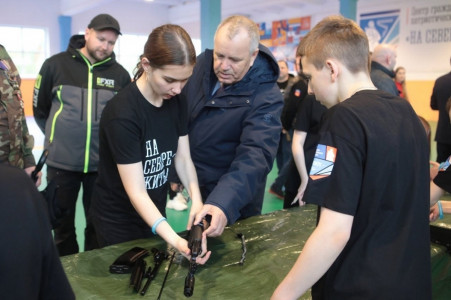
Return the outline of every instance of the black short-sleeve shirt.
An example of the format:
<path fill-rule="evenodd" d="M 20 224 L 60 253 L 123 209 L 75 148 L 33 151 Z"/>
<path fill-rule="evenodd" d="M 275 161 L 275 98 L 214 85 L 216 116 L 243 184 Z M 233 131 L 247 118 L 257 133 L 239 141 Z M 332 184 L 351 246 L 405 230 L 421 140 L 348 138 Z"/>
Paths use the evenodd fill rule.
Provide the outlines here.
<path fill-rule="evenodd" d="M 320 299 L 431 299 L 429 224 L 428 220 L 429 202 L 429 191 L 428 144 L 424 130 L 417 116 L 408 102 L 402 99 L 383 92 L 370 90 L 358 92 L 347 100 L 329 109 L 325 114 L 321 125 L 319 141 L 310 173 L 305 200 L 338 212 L 354 216 L 350 239 L 342 252 L 323 277 L 313 288 L 313 294 Z"/>
<path fill-rule="evenodd" d="M 307 170 L 310 170 L 311 165 L 315 151 L 319 136 L 318 135 L 321 120 L 323 115 L 327 108 L 317 101 L 313 95 L 307 95 L 298 106 L 294 127 L 295 130 L 300 131 L 308 133 L 307 134 L 304 144 L 304 153 L 306 165 Z"/>
<path fill-rule="evenodd" d="M 130 164 L 142 162 L 146 189 L 150 197 L 161 213 L 165 216 L 165 207 L 167 195 L 168 175 L 170 167 L 173 162 L 177 149 L 179 137 L 187 134 L 187 122 L 186 109 L 182 108 L 182 103 L 177 99 L 164 100 L 162 107 L 156 107 L 147 101 L 142 95 L 134 82 L 117 94 L 107 105 L 102 114 L 100 125 L 100 149 L 99 174 L 95 191 L 95 211 L 103 217 L 112 220 L 133 218 L 138 222 L 143 222 L 131 204 L 120 179 L 117 164 Z"/>

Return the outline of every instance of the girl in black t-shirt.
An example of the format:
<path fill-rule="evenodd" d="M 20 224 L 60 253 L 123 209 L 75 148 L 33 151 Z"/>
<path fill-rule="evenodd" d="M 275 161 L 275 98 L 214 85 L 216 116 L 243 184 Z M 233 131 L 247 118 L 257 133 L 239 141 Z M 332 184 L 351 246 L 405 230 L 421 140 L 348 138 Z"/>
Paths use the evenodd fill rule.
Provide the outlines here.
<path fill-rule="evenodd" d="M 188 258 L 190 252 L 186 240 L 180 237 L 165 220 L 165 208 L 168 185 L 168 173 L 173 163 L 183 186 L 187 189 L 192 201 L 187 228 L 191 228 L 196 213 L 203 207 L 195 170 L 189 150 L 186 109 L 180 101 L 171 98 L 179 93 L 192 73 L 196 58 L 195 51 L 190 38 L 184 29 L 176 25 L 163 25 L 153 30 L 149 37 L 137 67 L 137 71 L 133 82 L 114 97 L 107 105 L 102 114 L 100 125 L 99 175 L 94 193 L 90 215 L 93 220 L 99 244 L 101 247 L 131 240 L 150 237 L 152 233 L 157 234 Z M 204 264 L 212 253 L 206 251 L 206 239 L 204 236 L 202 257 L 198 256 L 197 263 Z"/>

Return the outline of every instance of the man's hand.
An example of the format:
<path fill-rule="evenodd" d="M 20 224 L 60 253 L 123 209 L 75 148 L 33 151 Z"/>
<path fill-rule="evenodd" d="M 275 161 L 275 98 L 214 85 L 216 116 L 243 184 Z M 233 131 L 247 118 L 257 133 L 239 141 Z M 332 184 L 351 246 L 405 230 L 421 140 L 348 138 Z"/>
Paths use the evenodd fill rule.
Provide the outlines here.
<path fill-rule="evenodd" d="M 31 173 L 35 170 L 36 166 L 32 166 L 32 167 L 25 168 L 24 170 L 29 177 L 31 178 Z M 42 172 L 38 172 L 37 175 L 37 179 L 35 183 L 36 187 L 39 187 L 41 183 Z"/>
<path fill-rule="evenodd" d="M 227 218 L 223 211 L 219 208 L 213 205 L 205 204 L 202 209 L 197 215 L 194 224 L 197 224 L 201 222 L 203 218 L 207 215 L 211 215 L 211 221 L 208 228 L 204 231 L 203 236 L 214 237 L 220 236 L 223 233 L 224 229 L 227 224 Z"/>

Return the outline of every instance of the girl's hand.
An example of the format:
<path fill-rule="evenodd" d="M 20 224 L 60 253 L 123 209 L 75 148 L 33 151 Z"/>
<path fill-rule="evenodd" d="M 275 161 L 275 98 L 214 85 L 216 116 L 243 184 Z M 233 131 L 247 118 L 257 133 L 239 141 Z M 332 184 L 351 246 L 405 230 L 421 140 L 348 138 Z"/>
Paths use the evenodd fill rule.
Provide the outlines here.
<path fill-rule="evenodd" d="M 430 222 L 434 222 L 439 216 L 439 210 L 437 202 L 435 205 L 434 203 L 434 205 L 430 207 L 430 214 L 429 216 Z"/>
<path fill-rule="evenodd" d="M 196 201 L 192 200 L 190 211 L 188 219 L 187 230 L 190 230 L 192 226 L 196 216 L 202 209 L 203 207 L 203 203 L 200 201 Z"/>
<path fill-rule="evenodd" d="M 298 201 L 299 201 L 299 206 L 302 206 L 306 204 L 304 203 L 306 202 L 302 201 L 307 184 L 306 182 L 305 184 L 301 183 L 300 187 L 298 188 L 298 192 L 296 196 L 293 200 L 291 204 L 292 205 Z"/>
<path fill-rule="evenodd" d="M 196 259 L 196 263 L 202 265 L 206 263 L 210 257 L 211 255 L 211 251 L 207 251 L 207 240 L 205 236 L 203 234 L 202 243 L 202 253 Z M 177 250 L 186 258 L 189 260 L 191 260 L 190 250 L 188 246 L 188 241 L 182 238 L 180 238 L 175 245 Z"/>

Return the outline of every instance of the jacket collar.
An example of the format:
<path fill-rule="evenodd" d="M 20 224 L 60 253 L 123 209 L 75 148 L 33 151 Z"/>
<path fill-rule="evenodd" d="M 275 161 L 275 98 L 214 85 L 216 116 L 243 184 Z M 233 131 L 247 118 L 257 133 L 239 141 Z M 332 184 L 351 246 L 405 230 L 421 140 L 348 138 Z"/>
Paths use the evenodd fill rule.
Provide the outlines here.
<path fill-rule="evenodd" d="M 371 63 L 371 67 L 372 71 L 374 69 L 379 70 L 383 72 L 392 78 L 396 77 L 394 71 L 391 71 L 379 63 L 372 61 Z"/>

